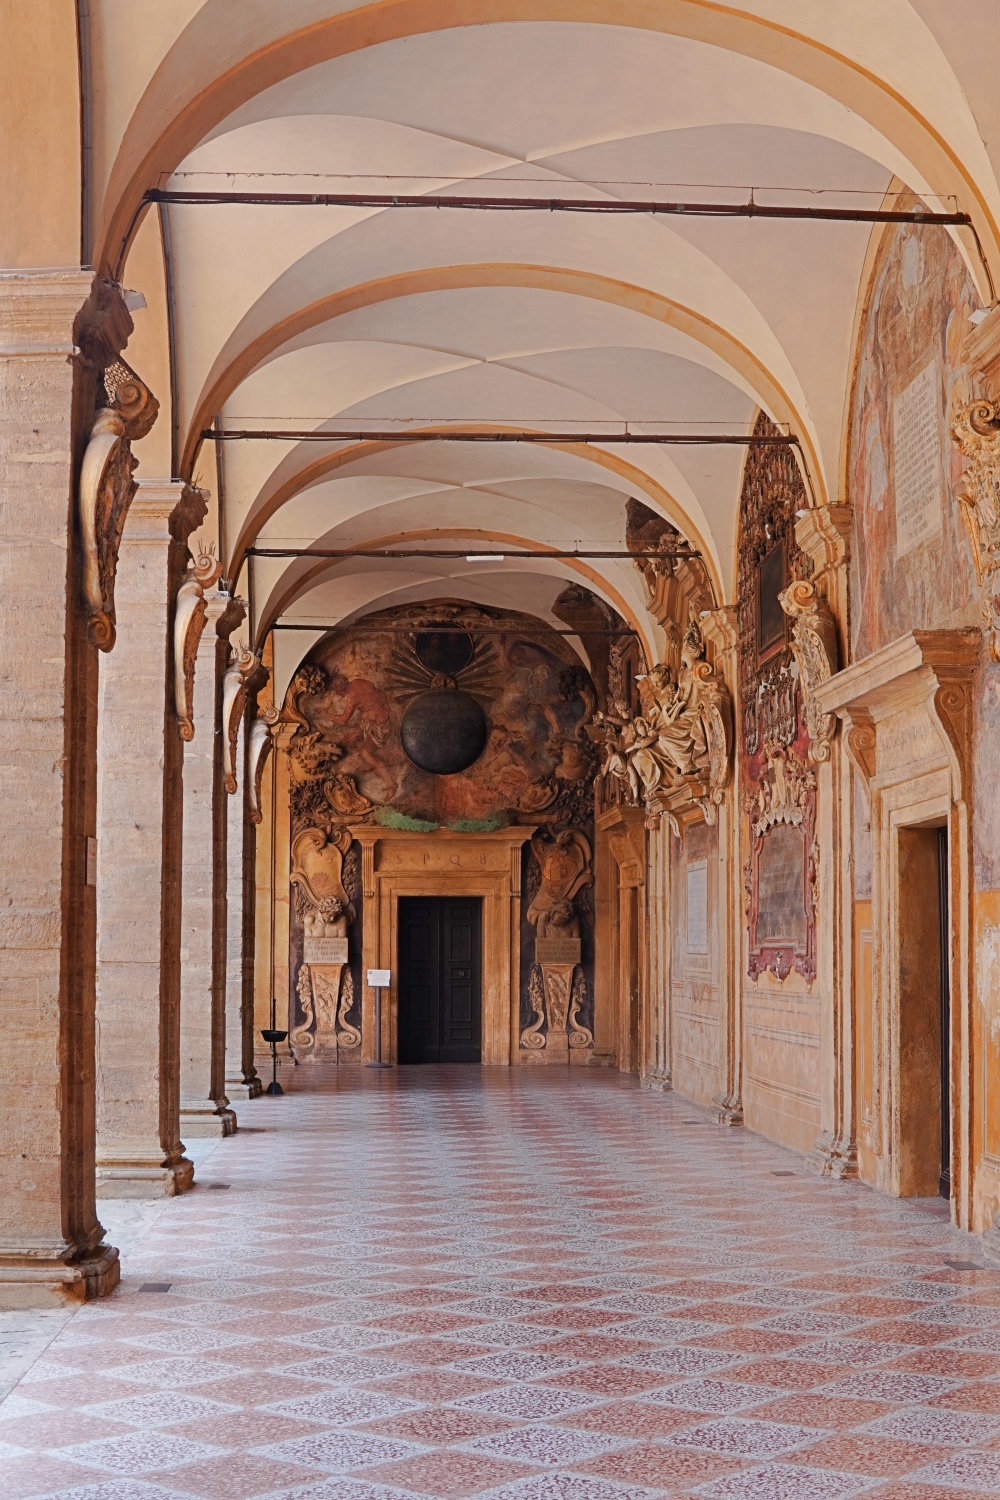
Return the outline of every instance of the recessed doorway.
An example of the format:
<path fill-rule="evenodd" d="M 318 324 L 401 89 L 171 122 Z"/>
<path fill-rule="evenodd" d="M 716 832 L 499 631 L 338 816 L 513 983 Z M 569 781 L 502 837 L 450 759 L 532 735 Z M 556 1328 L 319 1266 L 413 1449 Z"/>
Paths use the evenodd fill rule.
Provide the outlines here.
<path fill-rule="evenodd" d="M 463 896 L 425 897 L 398 897 L 398 1059 L 400 1064 L 477 1063 L 481 1061 L 482 965 L 482 898 Z"/>
<path fill-rule="evenodd" d="M 900 1191 L 902 1195 L 951 1197 L 951 1101 L 950 928 L 948 886 L 948 839 L 945 827 L 900 827 L 899 832 L 899 1047 Z"/>

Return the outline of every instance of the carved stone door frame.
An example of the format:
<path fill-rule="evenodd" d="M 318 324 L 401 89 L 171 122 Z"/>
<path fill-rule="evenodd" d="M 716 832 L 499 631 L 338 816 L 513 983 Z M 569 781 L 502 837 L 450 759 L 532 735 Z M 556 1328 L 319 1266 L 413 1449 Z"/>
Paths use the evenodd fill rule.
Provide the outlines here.
<path fill-rule="evenodd" d="M 645 891 L 647 868 L 645 810 L 621 804 L 596 817 L 596 869 L 597 941 L 595 983 L 595 1062 L 642 1074 L 646 1071 L 648 1044 L 647 998 L 648 992 Z M 637 1027 L 631 1027 L 633 1005 L 637 1012 Z"/>
<path fill-rule="evenodd" d="M 519 1060 L 520 1010 L 520 928 L 522 849 L 535 830 L 533 825 L 508 827 L 483 835 L 457 833 L 444 829 L 421 833 L 362 824 L 350 830 L 362 848 L 363 916 L 362 1062 L 375 1062 L 375 993 L 367 984 L 368 968 L 390 968 L 392 984 L 382 995 L 382 1062 L 398 1062 L 398 903 L 401 896 L 477 896 L 483 899 L 482 942 L 482 1065 L 504 1066 Z"/>
<path fill-rule="evenodd" d="M 907 894 L 900 881 L 900 829 L 946 824 L 948 831 L 948 899 L 951 946 L 952 1203 L 956 1223 L 967 1229 L 987 1227 L 975 1222 L 977 1155 L 977 1070 L 981 1062 L 973 1018 L 974 981 L 971 908 L 972 886 L 972 689 L 982 641 L 979 630 L 914 631 L 833 676 L 816 694 L 822 710 L 836 713 L 845 723 L 847 752 L 868 794 L 873 845 L 872 894 L 873 930 L 884 935 L 875 955 L 872 1027 L 876 1185 L 898 1194 L 902 1186 L 901 1025 L 900 941 Z M 850 847 L 844 847 L 843 891 L 851 893 Z"/>

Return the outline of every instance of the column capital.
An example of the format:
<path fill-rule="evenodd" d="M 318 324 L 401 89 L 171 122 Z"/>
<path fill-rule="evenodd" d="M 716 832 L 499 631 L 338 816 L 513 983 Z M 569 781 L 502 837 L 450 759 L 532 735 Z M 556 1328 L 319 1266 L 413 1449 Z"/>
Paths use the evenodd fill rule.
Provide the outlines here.
<path fill-rule="evenodd" d="M 75 352 L 74 323 L 90 293 L 94 278 L 90 271 L 60 270 L 37 272 L 6 272 L 0 276 L 0 358 L 31 357 L 69 355 Z"/>
<path fill-rule="evenodd" d="M 185 544 L 192 533 L 200 526 L 206 515 L 208 506 L 207 493 L 178 479 L 146 479 L 137 481 L 137 490 L 130 506 L 125 535 L 127 541 L 172 539 Z"/>
<path fill-rule="evenodd" d="M 729 605 L 703 611 L 698 622 L 705 638 L 711 642 L 720 653 L 734 650 L 738 640 L 738 630 L 737 611 L 735 606 Z"/>
<path fill-rule="evenodd" d="M 213 652 L 218 640 L 228 640 L 234 630 L 243 623 L 246 618 L 247 609 L 245 601 L 222 592 L 218 591 L 205 596 L 205 629 L 199 650 L 205 648 L 204 643 L 209 641 Z"/>
<path fill-rule="evenodd" d="M 126 538 L 133 540 L 167 537 L 185 544 L 190 534 L 198 528 L 208 511 L 208 494 L 193 484 L 188 484 L 181 478 L 142 478 L 136 481 L 136 488 L 126 525 Z"/>

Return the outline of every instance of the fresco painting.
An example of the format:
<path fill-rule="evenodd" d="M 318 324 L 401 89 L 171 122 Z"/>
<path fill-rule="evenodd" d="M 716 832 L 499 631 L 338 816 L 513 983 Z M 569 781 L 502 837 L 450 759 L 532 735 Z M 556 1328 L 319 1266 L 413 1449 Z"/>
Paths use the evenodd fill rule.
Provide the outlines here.
<path fill-rule="evenodd" d="M 916 385 L 933 381 L 936 413 L 949 412 L 974 394 L 961 347 L 978 302 L 962 257 L 945 231 L 903 224 L 887 229 L 878 252 L 862 324 L 849 430 L 848 492 L 856 517 L 851 579 L 851 634 L 853 659 L 865 657 L 914 627 L 933 628 L 979 623 L 979 590 L 957 494 L 963 463 L 938 414 L 932 442 L 939 459 L 940 516 L 918 545 L 905 545 L 905 519 L 897 513 L 897 463 L 905 437 L 895 429 Z"/>

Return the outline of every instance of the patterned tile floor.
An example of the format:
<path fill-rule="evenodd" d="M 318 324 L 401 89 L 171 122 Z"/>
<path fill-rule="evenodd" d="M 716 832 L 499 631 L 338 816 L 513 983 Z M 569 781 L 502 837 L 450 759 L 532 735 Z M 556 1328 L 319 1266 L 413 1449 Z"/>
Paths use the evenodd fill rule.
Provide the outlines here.
<path fill-rule="evenodd" d="M 618 1074 L 426 1068 L 379 1074 L 301 1067 L 286 1098 L 242 1105 L 240 1134 L 203 1155 L 199 1188 L 179 1200 L 109 1213 L 123 1249 L 123 1285 L 111 1299 L 65 1314 L 14 1318 L 0 1334 L 15 1385 L 0 1405 L 0 1496 L 81 1500 L 463 1500 L 640 1500 L 689 1495 L 711 1500 L 945 1500 L 1000 1495 L 1000 1272 L 982 1265 L 979 1241 L 952 1230 L 936 1204 L 895 1203 L 859 1186 L 819 1182 L 798 1158 L 746 1132 L 720 1129 L 682 1099 L 644 1092 Z"/>

